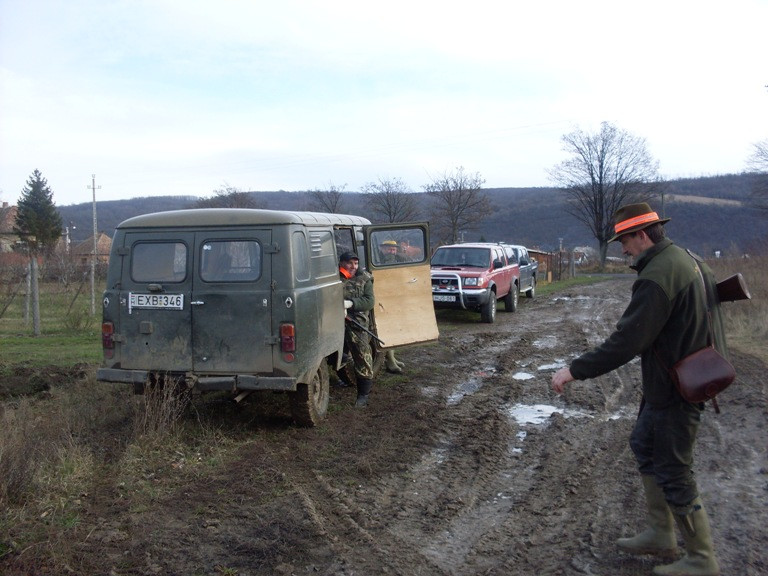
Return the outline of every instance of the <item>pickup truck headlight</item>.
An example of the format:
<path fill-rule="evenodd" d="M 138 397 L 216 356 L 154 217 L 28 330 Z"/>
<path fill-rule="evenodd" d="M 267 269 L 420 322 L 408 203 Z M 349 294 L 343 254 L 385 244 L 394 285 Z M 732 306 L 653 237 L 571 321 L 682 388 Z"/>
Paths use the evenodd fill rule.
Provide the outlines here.
<path fill-rule="evenodd" d="M 483 283 L 482 278 L 474 277 L 464 278 L 464 285 L 467 286 L 482 286 Z"/>

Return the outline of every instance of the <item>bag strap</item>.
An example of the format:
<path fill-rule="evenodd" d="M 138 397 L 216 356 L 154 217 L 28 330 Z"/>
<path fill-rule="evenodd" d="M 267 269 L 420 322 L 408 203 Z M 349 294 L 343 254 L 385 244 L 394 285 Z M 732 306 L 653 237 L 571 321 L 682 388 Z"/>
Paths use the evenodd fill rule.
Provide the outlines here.
<path fill-rule="evenodd" d="M 693 260 L 702 285 L 704 301 L 707 315 L 708 345 L 714 346 L 714 337 L 712 327 L 711 310 L 709 292 L 700 267 L 698 259 L 694 255 L 688 248 L 686 251 Z"/>
<path fill-rule="evenodd" d="M 689 249 L 685 250 L 694 261 L 703 289 L 703 295 L 705 304 L 707 320 L 708 338 L 708 345 L 714 347 L 714 336 L 712 328 L 712 324 L 710 300 L 710 294 L 702 273 L 699 261 Z M 720 413 L 719 405 L 716 398 L 714 396 L 711 401 L 716 414 Z"/>

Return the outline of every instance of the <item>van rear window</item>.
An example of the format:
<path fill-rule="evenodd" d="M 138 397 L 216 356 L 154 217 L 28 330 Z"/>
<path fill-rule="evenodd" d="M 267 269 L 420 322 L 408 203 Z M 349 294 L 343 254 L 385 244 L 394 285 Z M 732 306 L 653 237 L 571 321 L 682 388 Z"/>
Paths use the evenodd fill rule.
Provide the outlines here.
<path fill-rule="evenodd" d="M 223 282 L 256 281 L 261 275 L 261 266 L 262 254 L 261 247 L 255 240 L 208 240 L 201 245 L 201 258 L 200 275 L 203 280 L 209 282 Z"/>
<path fill-rule="evenodd" d="M 187 256 L 187 246 L 181 242 L 138 242 L 132 248 L 131 271 L 131 278 L 137 282 L 182 282 L 186 278 Z"/>

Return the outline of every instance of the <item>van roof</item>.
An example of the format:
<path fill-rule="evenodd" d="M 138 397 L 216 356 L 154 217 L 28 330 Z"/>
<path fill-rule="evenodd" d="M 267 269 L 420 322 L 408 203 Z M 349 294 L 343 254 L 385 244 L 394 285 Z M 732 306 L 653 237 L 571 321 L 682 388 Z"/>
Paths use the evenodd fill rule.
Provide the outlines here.
<path fill-rule="evenodd" d="M 257 209 L 221 208 L 206 208 L 169 211 L 146 214 L 133 217 L 125 220 L 118 225 L 117 229 L 134 228 L 166 228 L 196 226 L 230 226 L 280 224 L 302 224 L 308 226 L 339 225 L 367 225 L 371 223 L 368 219 L 354 215 L 293 211 L 282 211 Z"/>

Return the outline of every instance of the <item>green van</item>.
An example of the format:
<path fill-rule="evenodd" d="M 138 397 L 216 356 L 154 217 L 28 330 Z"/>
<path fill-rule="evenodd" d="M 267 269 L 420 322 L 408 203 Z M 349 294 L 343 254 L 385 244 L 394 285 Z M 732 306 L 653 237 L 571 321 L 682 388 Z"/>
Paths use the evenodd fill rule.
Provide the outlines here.
<path fill-rule="evenodd" d="M 201 209 L 154 213 L 131 218 L 118 225 L 114 235 L 103 299 L 102 347 L 104 360 L 96 378 L 101 382 L 133 385 L 135 393 L 143 393 L 146 385 L 169 384 L 199 391 L 230 391 L 238 400 L 254 390 L 284 391 L 290 396 L 293 416 L 299 425 L 314 426 L 326 416 L 329 397 L 328 365 L 339 368 L 343 347 L 345 315 L 337 256 L 348 249 L 357 252 L 363 265 L 374 275 L 375 305 L 373 331 L 381 341 L 374 347 L 380 367 L 384 349 L 438 339 L 431 292 L 428 225 L 424 223 L 373 225 L 365 218 L 351 215 L 247 209 Z M 386 262 L 376 248 L 386 240 L 397 241 L 405 257 Z"/>

